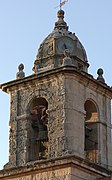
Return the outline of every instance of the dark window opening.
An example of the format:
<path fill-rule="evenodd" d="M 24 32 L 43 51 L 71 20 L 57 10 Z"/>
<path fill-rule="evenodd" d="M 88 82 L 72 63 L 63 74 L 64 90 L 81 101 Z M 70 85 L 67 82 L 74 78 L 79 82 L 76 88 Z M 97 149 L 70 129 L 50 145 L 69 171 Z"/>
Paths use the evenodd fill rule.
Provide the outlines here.
<path fill-rule="evenodd" d="M 44 98 L 40 97 L 41 98 L 36 98 L 32 100 L 29 107 L 30 111 L 30 114 L 31 120 L 29 120 L 28 139 L 28 161 L 30 161 L 42 159 L 46 159 L 48 155 L 48 130 L 47 126 L 48 122 L 48 116 L 47 112 L 46 112 L 48 108 L 48 104 L 46 100 Z"/>
<path fill-rule="evenodd" d="M 87 100 L 85 103 L 84 107 L 86 112 L 85 121 L 85 148 L 86 158 L 94 162 L 97 162 L 98 156 L 97 152 L 98 148 L 98 114 L 97 109 L 95 103 L 94 104 L 91 100 Z"/>

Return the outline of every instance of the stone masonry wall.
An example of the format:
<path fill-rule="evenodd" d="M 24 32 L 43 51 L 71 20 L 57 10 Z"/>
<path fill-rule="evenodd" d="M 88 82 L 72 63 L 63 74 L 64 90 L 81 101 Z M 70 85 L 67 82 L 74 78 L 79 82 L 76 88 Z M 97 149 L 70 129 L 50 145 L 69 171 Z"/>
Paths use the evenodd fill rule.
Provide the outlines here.
<path fill-rule="evenodd" d="M 71 177 L 70 168 L 64 168 L 66 169 L 56 170 L 49 171 L 47 172 L 48 171 L 37 173 L 33 173 L 32 171 L 30 175 L 25 175 L 23 174 L 22 176 L 13 178 L 12 177 L 10 178 L 9 176 L 8 180 L 71 180 Z"/>
<path fill-rule="evenodd" d="M 6 168 L 18 166 L 23 166 L 27 161 L 28 157 L 28 135 L 30 120 L 29 105 L 32 99 L 36 98 L 41 97 L 45 98 L 48 103 L 48 107 L 47 111 L 48 115 L 48 158 L 54 158 L 64 156 L 68 154 L 73 154 L 85 159 L 84 148 L 84 141 L 85 136 L 84 131 L 85 112 L 84 107 L 84 103 L 89 99 L 93 101 L 97 104 L 98 114 L 99 114 L 98 119 L 99 127 L 100 131 L 99 132 L 98 137 L 103 137 L 98 139 L 99 147 L 97 148 L 101 151 L 98 152 L 98 163 L 105 167 L 109 164 L 110 166 L 112 163 L 111 159 L 108 153 L 111 152 L 110 146 L 110 110 L 108 110 L 110 107 L 110 94 L 108 94 L 109 91 L 106 92 L 104 88 L 95 82 L 89 80 L 88 82 L 85 76 L 82 79 L 79 74 L 65 73 L 61 73 L 54 74 L 40 78 L 37 77 L 21 83 L 13 86 L 9 89 L 11 96 L 11 100 L 10 127 L 11 125 L 10 134 L 10 150 L 9 163 L 5 166 Z"/>
<path fill-rule="evenodd" d="M 111 106 L 110 105 L 111 99 L 109 94 L 106 94 L 105 89 L 102 88 L 98 85 L 91 82 L 87 82 L 87 79 L 83 78 L 81 80 L 80 76 L 75 75 L 73 76 L 70 74 L 66 74 L 65 79 L 65 84 L 66 88 L 65 97 L 66 101 L 65 102 L 65 111 L 66 115 L 65 126 L 65 132 L 67 139 L 67 143 L 68 147 L 72 154 L 78 155 L 80 157 L 86 158 L 84 154 L 84 142 L 85 138 L 84 127 L 85 117 L 86 113 L 84 109 L 84 105 L 85 103 L 88 99 L 94 102 L 96 105 L 98 113 L 98 117 L 97 121 L 98 127 L 98 160 L 97 158 L 98 163 L 105 167 L 109 166 L 110 163 L 112 166 L 112 159 L 110 153 L 110 147 L 111 143 L 110 141 L 111 137 L 110 128 L 111 130 L 111 125 L 110 110 Z"/>
<path fill-rule="evenodd" d="M 5 180 L 96 180 L 101 178 L 102 179 L 111 179 L 110 175 L 111 177 L 110 171 L 106 170 L 108 169 L 103 169 L 97 165 L 93 167 L 89 162 L 84 162 L 84 160 L 78 159 L 72 156 L 68 156 L 67 159 L 62 158 L 52 161 L 52 160 L 48 162 L 48 161 L 37 163 L 36 162 L 29 166 L 27 166 L 16 168 L 10 169 L 6 171 L 0 171 L 0 179 Z"/>
<path fill-rule="evenodd" d="M 49 140 L 48 153 L 49 158 L 53 158 L 56 157 L 61 156 L 67 153 L 64 131 L 64 125 L 65 113 L 64 109 L 65 97 L 65 93 L 64 76 L 62 75 L 57 75 L 59 76 L 54 76 L 49 79 L 48 77 L 42 80 L 37 79 L 34 81 L 27 82 L 26 84 L 21 84 L 17 87 L 11 89 L 11 103 L 10 124 L 11 127 L 10 132 L 10 150 L 9 155 L 10 153 L 9 161 L 8 165 L 5 167 L 23 166 L 27 161 L 27 155 L 28 143 L 27 145 L 28 139 L 27 140 L 28 131 L 28 126 L 30 122 L 30 118 L 28 110 L 28 108 L 30 101 L 34 98 L 42 97 L 46 99 L 48 103 L 48 136 Z"/>

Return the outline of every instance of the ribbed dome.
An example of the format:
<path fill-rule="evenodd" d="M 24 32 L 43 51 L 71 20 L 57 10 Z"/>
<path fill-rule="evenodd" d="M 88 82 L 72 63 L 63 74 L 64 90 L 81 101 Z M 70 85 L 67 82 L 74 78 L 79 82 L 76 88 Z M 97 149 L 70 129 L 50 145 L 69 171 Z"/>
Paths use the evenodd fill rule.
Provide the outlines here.
<path fill-rule="evenodd" d="M 50 64 L 54 63 L 54 67 L 58 62 L 53 62 L 53 57 L 57 57 L 58 56 L 59 58 L 64 57 L 64 51 L 67 50 L 69 51 L 71 59 L 72 58 L 74 62 L 76 58 L 77 60 L 77 62 L 83 62 L 84 64 L 84 66 L 88 67 L 87 58 L 86 52 L 83 46 L 75 34 L 69 31 L 68 32 L 68 27 L 66 22 L 64 20 L 64 12 L 63 10 L 59 10 L 57 14 L 58 18 L 58 20 L 55 24 L 55 26 L 53 32 L 48 35 L 42 43 L 41 43 L 37 54 L 35 63 L 37 64 L 38 63 L 41 68 L 42 68 L 49 65 Z M 50 60 L 51 58 L 51 62 Z"/>

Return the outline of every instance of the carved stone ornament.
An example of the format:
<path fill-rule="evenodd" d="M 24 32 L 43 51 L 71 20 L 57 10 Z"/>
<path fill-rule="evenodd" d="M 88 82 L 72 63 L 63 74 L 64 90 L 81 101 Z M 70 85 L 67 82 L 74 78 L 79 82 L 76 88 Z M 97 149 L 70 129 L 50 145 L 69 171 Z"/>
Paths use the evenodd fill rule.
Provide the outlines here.
<path fill-rule="evenodd" d="M 103 69 L 99 68 L 97 72 L 98 75 L 97 80 L 100 82 L 105 83 L 105 81 L 103 77 Z"/>
<path fill-rule="evenodd" d="M 40 71 L 48 70 L 53 68 L 53 62 L 54 64 L 54 68 L 57 67 L 61 67 L 59 66 L 63 64 L 62 63 L 64 55 L 64 51 L 67 49 L 68 49 L 73 60 L 77 61 L 75 64 L 78 64 L 78 60 L 82 62 L 84 68 L 82 69 L 85 71 L 87 71 L 88 66 L 86 52 L 83 46 L 75 34 L 75 33 L 70 32 L 68 29 L 67 23 L 64 20 L 64 14 L 65 14 L 63 10 L 59 10 L 57 14 L 58 19 L 56 23 L 55 24 L 54 30 L 48 35 L 40 45 L 36 58 L 36 59 L 41 66 L 36 67 L 36 65 L 34 65 L 33 70 L 36 74 L 39 70 Z M 46 65 L 50 58 L 52 59 L 52 63 L 47 69 L 47 66 Z"/>
<path fill-rule="evenodd" d="M 72 65 L 72 59 L 70 57 L 70 53 L 68 49 L 65 49 L 64 52 L 64 56 L 65 56 L 63 60 L 63 64 L 61 64 L 66 66 L 67 65 Z"/>
<path fill-rule="evenodd" d="M 19 72 L 16 73 L 16 79 L 20 79 L 25 77 L 25 73 L 23 72 L 24 66 L 23 64 L 20 64 L 18 67 Z"/>

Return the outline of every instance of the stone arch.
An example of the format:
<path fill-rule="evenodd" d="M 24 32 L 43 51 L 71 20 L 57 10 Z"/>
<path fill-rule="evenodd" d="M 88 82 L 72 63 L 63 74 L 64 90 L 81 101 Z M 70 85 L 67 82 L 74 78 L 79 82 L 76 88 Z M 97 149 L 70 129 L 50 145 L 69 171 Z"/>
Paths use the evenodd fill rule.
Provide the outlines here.
<path fill-rule="evenodd" d="M 45 159 L 47 158 L 48 144 L 48 130 L 47 126 L 48 122 L 48 115 L 46 111 L 47 111 L 48 107 L 48 103 L 46 99 L 42 97 L 33 97 L 33 99 L 31 99 L 27 107 L 27 109 L 29 116 L 27 123 L 28 131 L 28 161 L 31 161 L 41 159 Z"/>
<path fill-rule="evenodd" d="M 26 100 L 25 105 L 26 113 L 29 114 L 29 110 L 30 104 L 31 104 L 33 100 L 40 98 L 47 100 L 45 101 L 48 102 L 47 97 L 41 96 L 39 95 L 39 91 L 36 92 L 38 93 L 34 93 L 34 92 L 29 94 L 29 96 Z"/>
<path fill-rule="evenodd" d="M 93 122 L 98 121 L 99 117 L 99 109 L 97 103 L 92 99 L 87 99 L 84 104 L 84 109 L 86 112 L 85 122 L 86 121 L 95 121 Z"/>
<path fill-rule="evenodd" d="M 38 106 L 42 106 L 43 105 L 47 111 L 48 107 L 48 103 L 46 99 L 42 97 L 36 97 L 36 96 L 32 98 L 29 103 L 28 107 L 30 110 L 30 111 Z"/>
<path fill-rule="evenodd" d="M 96 163 L 98 160 L 98 150 L 99 146 L 98 141 L 99 143 L 98 138 L 98 126 L 99 112 L 97 103 L 93 100 L 91 99 L 87 99 L 85 102 L 84 107 L 85 112 L 86 110 L 85 121 L 85 152 L 86 158 Z"/>

